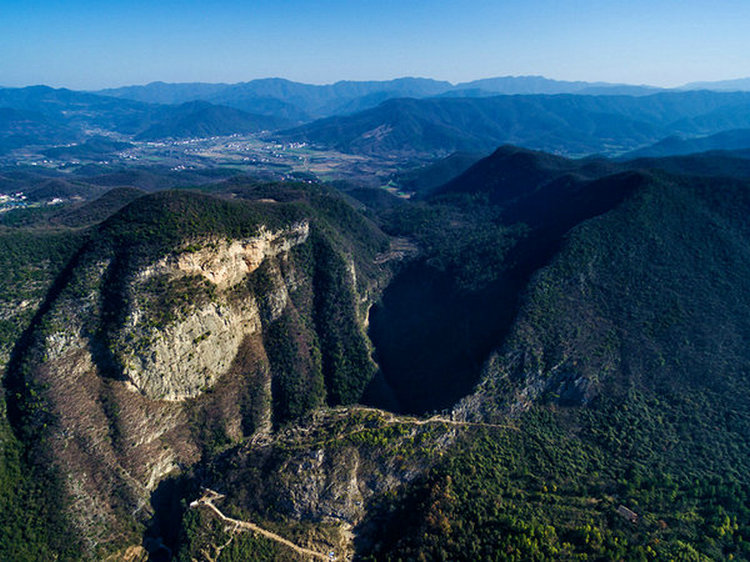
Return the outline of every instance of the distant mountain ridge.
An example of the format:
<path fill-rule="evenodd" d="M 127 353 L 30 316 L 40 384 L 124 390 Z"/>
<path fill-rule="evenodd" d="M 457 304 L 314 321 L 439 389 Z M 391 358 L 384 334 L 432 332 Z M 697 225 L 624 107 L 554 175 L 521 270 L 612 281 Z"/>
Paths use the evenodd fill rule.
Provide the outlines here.
<path fill-rule="evenodd" d="M 258 115 L 237 109 L 202 101 L 185 103 L 176 106 L 121 99 L 64 89 L 56 89 L 45 86 L 34 86 L 25 88 L 0 88 L 0 152 L 26 146 L 71 143 L 84 139 L 91 130 L 111 131 L 123 135 L 132 135 L 140 140 L 154 140 L 172 138 L 200 137 L 251 133 L 293 125 L 295 121 L 264 115 Z"/>
<path fill-rule="evenodd" d="M 279 78 L 265 78 L 235 84 L 173 83 L 155 82 L 141 86 L 131 86 L 101 90 L 97 94 L 151 103 L 179 104 L 189 101 L 203 100 L 256 113 L 281 116 L 302 121 L 368 109 L 392 98 L 408 97 L 421 98 L 439 96 L 475 97 L 502 94 L 557 94 L 561 93 L 647 95 L 661 90 L 655 87 L 593 82 L 552 80 L 541 76 L 505 76 L 454 84 L 427 78 L 407 77 L 384 81 L 342 81 L 325 85 L 306 84 Z"/>
<path fill-rule="evenodd" d="M 750 129 L 733 129 L 719 132 L 713 135 L 691 138 L 684 138 L 680 136 L 670 136 L 650 146 L 639 149 L 624 156 L 629 158 L 674 156 L 718 150 L 733 150 L 750 149 Z"/>
<path fill-rule="evenodd" d="M 224 135 L 253 133 L 258 131 L 278 128 L 289 122 L 284 119 L 252 114 L 233 108 L 216 105 L 201 101 L 183 103 L 169 111 L 164 119 L 154 124 L 137 136 L 136 140 L 154 140 L 166 138 L 178 138 L 220 136 Z"/>
<path fill-rule="evenodd" d="M 253 113 L 277 116 L 302 122 L 345 113 L 351 113 L 374 107 L 389 99 L 404 97 L 422 98 L 438 96 L 447 97 L 483 97 L 495 95 L 569 94 L 586 95 L 618 95 L 641 96 L 660 92 L 698 90 L 725 91 L 750 91 L 750 78 L 712 82 L 696 82 L 672 89 L 653 86 L 615 83 L 559 80 L 533 75 L 492 77 L 457 83 L 424 78 L 407 77 L 381 81 L 343 81 L 322 85 L 307 84 L 280 78 L 263 78 L 234 84 L 218 83 L 168 83 L 160 82 L 99 90 L 96 94 L 151 103 L 174 104 L 200 100 L 232 107 Z"/>
<path fill-rule="evenodd" d="M 731 128 L 750 127 L 750 93 L 694 92 L 664 92 L 647 96 L 593 96 L 566 94 L 552 95 L 512 95 L 472 98 L 393 99 L 383 103 L 375 108 L 347 116 L 332 117 L 279 133 L 277 137 L 287 141 L 302 141 L 359 154 L 380 154 L 393 152 L 447 154 L 457 151 L 487 152 L 503 144 L 514 144 L 534 149 L 575 156 L 594 154 L 619 155 L 675 134 L 692 135 L 709 135 Z"/>
<path fill-rule="evenodd" d="M 39 86 L 0 89 L 3 125 L 0 129 L 0 150 L 5 152 L 26 146 L 46 146 L 79 142 L 94 134 L 113 133 L 121 140 L 150 140 L 192 138 L 281 131 L 273 139 L 306 143 L 351 153 L 444 156 L 457 151 L 487 153 L 506 143 L 571 156 L 598 154 L 617 157 L 654 144 L 676 135 L 685 138 L 704 137 L 735 129 L 750 128 L 750 94 L 743 92 L 660 90 L 645 86 L 551 80 L 536 76 L 490 78 L 458 84 L 423 78 L 401 78 L 387 81 L 345 82 L 319 86 L 272 78 L 237 84 L 174 84 L 156 83 L 91 93 Z M 731 143 L 726 146 L 719 144 L 708 149 L 745 148 Z M 684 153 L 683 147 L 677 152 L 661 151 L 660 155 Z"/>
<path fill-rule="evenodd" d="M 741 78 L 737 79 L 708 82 L 694 82 L 686 84 L 679 89 L 690 89 L 694 90 L 699 89 L 704 89 L 716 91 L 750 91 L 750 78 Z"/>

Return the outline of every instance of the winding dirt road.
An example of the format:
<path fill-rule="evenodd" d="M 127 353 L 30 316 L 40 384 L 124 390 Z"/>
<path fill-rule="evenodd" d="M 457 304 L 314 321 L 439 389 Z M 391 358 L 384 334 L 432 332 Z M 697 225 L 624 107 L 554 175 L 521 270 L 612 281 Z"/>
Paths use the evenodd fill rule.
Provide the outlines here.
<path fill-rule="evenodd" d="M 264 529 L 253 523 L 231 518 L 222 513 L 220 509 L 213 503 L 216 500 L 225 497 L 214 490 L 206 489 L 204 495 L 199 499 L 191 503 L 190 507 L 194 508 L 203 505 L 213 510 L 219 518 L 240 528 L 246 529 L 270 539 L 287 547 L 304 556 L 319 560 L 332 561 L 337 559 L 333 553 L 327 554 L 320 553 L 300 546 L 290 541 L 271 531 Z"/>
<path fill-rule="evenodd" d="M 315 560 L 334 561 L 336 557 L 333 551 L 327 554 L 314 551 L 298 545 L 273 532 L 263 528 L 251 522 L 234 519 L 226 516 L 213 502 L 225 496 L 215 491 L 206 488 L 203 496 L 199 499 L 192 502 L 189 507 L 194 508 L 203 505 L 211 509 L 220 519 L 234 525 L 236 529 L 245 529 L 251 531 L 283 545 L 301 555 Z M 438 415 L 423 419 L 409 416 L 400 416 L 380 409 L 361 406 L 351 406 L 335 409 L 337 413 L 346 414 L 353 412 L 362 412 L 378 414 L 384 424 L 424 425 L 436 424 L 460 427 L 481 427 L 513 430 L 518 431 L 517 427 L 512 425 L 462 421 L 455 420 Z M 339 440 L 346 437 L 340 435 L 335 438 Z M 352 434 L 363 430 L 357 429 Z"/>
<path fill-rule="evenodd" d="M 349 407 L 340 408 L 340 412 L 364 412 L 375 413 L 381 415 L 385 423 L 394 424 L 426 425 L 431 424 L 440 424 L 461 427 L 482 427 L 489 428 L 508 429 L 518 431 L 518 427 L 507 424 L 496 424 L 481 422 L 472 422 L 455 420 L 437 415 L 424 419 L 408 416 L 401 416 L 393 414 L 385 410 L 363 406 L 351 406 Z"/>

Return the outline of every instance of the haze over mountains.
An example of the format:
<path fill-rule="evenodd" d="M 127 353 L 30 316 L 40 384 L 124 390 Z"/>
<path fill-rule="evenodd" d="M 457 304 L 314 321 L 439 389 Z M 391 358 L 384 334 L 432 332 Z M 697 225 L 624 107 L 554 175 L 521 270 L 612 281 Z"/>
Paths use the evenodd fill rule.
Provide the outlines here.
<path fill-rule="evenodd" d="M 0 560 L 147 561 L 467 560 L 750 560 L 750 166 L 750 91 L 658 90 L 637 86 L 505 77 L 455 85 L 421 78 L 311 86 L 274 78 L 239 84 L 153 84 L 92 93 L 38 86 L 0 91 Z"/>
<path fill-rule="evenodd" d="M 617 156 L 666 141 L 645 155 L 678 154 L 692 149 L 664 140 L 675 136 L 714 149 L 746 148 L 743 137 L 725 131 L 750 127 L 750 111 L 746 109 L 749 94 L 740 91 L 672 90 L 604 83 L 568 82 L 529 76 L 484 79 L 455 85 L 429 79 L 407 78 L 381 82 L 343 82 L 322 86 L 303 84 L 275 78 L 228 85 L 199 83 L 177 84 L 155 83 L 89 93 L 39 86 L 0 90 L 3 126 L 0 130 L 0 150 L 5 151 L 47 143 L 68 144 L 84 141 L 93 134 L 115 134 L 119 141 L 147 141 L 265 133 L 265 139 L 304 143 L 349 153 L 374 155 L 393 154 L 428 156 L 445 155 L 455 151 L 486 152 L 505 142 L 572 156 L 600 154 Z M 745 88 L 745 82 L 735 82 L 700 86 L 724 90 Z M 725 132 L 708 142 L 698 139 Z"/>
<path fill-rule="evenodd" d="M 403 78 L 387 81 L 358 82 L 344 81 L 329 85 L 302 84 L 279 78 L 260 79 L 238 84 L 211 84 L 201 83 L 171 84 L 156 82 L 142 86 L 131 86 L 97 91 L 98 94 L 152 103 L 172 104 L 201 100 L 262 114 L 271 113 L 301 120 L 308 120 L 344 113 L 349 113 L 375 106 L 386 99 L 404 97 L 420 98 L 438 96 L 474 97 L 501 94 L 556 94 L 561 93 L 642 95 L 657 92 L 659 88 L 603 83 L 575 82 L 552 80 L 538 76 L 491 78 L 456 84 L 424 78 Z"/>

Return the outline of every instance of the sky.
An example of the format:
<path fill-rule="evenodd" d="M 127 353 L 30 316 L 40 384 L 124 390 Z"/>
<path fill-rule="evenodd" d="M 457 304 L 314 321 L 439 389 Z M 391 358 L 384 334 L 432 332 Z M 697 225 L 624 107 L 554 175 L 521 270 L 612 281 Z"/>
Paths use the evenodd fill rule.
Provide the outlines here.
<path fill-rule="evenodd" d="M 86 0 L 0 0 L 0 86 L 12 87 L 39 84 L 76 89 L 94 89 L 152 82 L 240 82 L 269 76 L 322 85 L 340 80 L 380 80 L 406 76 L 420 76 L 456 82 L 506 75 L 541 75 L 555 79 L 675 86 L 694 81 L 712 81 L 750 76 L 750 3 L 746 0 L 524 0 L 437 0 L 213 0 L 90 1 Z"/>

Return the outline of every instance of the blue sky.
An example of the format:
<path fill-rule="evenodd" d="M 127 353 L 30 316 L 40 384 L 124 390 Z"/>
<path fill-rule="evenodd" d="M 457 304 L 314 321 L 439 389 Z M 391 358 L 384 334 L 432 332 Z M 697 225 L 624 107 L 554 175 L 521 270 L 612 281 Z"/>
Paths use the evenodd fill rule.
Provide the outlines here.
<path fill-rule="evenodd" d="M 456 82 L 501 75 L 542 75 L 556 79 L 622 82 L 672 86 L 691 81 L 727 79 L 750 76 L 750 1 L 656 0 L 528 0 L 524 1 L 378 0 L 174 1 L 0 0 L 0 86 L 20 86 L 41 83 L 78 89 L 93 89 L 162 80 L 168 82 L 239 82 L 273 75 L 310 83 L 328 83 L 340 80 L 386 79 L 404 76 L 424 76 Z"/>

